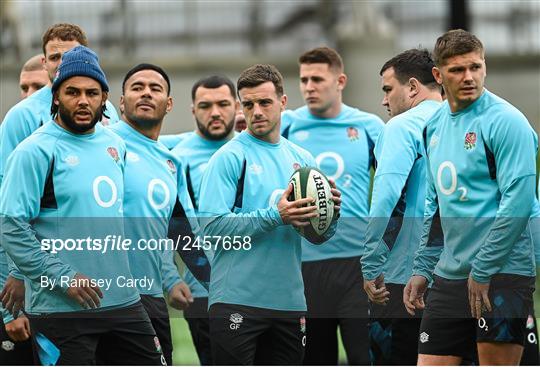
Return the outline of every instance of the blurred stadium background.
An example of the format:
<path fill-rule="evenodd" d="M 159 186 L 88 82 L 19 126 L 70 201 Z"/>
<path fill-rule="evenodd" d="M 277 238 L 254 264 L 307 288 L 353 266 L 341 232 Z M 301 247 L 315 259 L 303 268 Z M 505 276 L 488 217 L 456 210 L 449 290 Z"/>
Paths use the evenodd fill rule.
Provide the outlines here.
<path fill-rule="evenodd" d="M 415 47 L 432 48 L 437 37 L 447 29 L 460 27 L 472 31 L 483 41 L 487 52 L 487 88 L 508 100 L 522 111 L 538 132 L 540 128 L 540 1 L 431 0 L 426 1 L 370 0 L 304 0 L 210 1 L 204 0 L 147 2 L 122 0 L 82 1 L 34 1 L 0 0 L 0 117 L 19 100 L 18 82 L 19 70 L 26 59 L 41 51 L 41 36 L 48 26 L 58 22 L 71 22 L 80 25 L 86 31 L 91 48 L 97 51 L 111 86 L 111 103 L 118 104 L 123 76 L 128 69 L 140 62 L 151 62 L 163 66 L 170 74 L 175 105 L 164 126 L 164 133 L 176 133 L 194 129 L 190 109 L 192 84 L 201 77 L 213 73 L 223 73 L 234 80 L 243 69 L 254 63 L 273 63 L 282 71 L 291 109 L 302 105 L 298 84 L 297 56 L 303 51 L 324 44 L 335 48 L 343 55 L 349 80 L 344 97 L 345 103 L 376 114 L 387 120 L 385 109 L 379 104 L 382 97 L 378 72 L 385 61 L 402 50 Z M 172 318 L 176 364 L 198 364 L 185 321 L 176 311 Z"/>
<path fill-rule="evenodd" d="M 41 35 L 52 23 L 68 21 L 78 24 L 86 31 L 91 47 L 98 52 L 112 88 L 111 102 L 118 103 L 123 75 L 129 68 L 140 62 L 152 62 L 163 66 L 171 75 L 175 105 L 165 124 L 165 133 L 191 130 L 194 125 L 190 112 L 190 87 L 199 77 L 216 72 L 225 74 L 234 80 L 245 67 L 257 62 L 274 63 L 284 74 L 291 107 L 298 107 L 302 102 L 298 89 L 296 60 L 301 51 L 324 44 L 337 48 L 344 58 L 349 84 L 345 91 L 345 102 L 387 118 L 385 110 L 380 106 L 381 95 L 378 72 L 385 60 L 405 49 L 421 46 L 431 50 L 437 37 L 451 27 L 462 27 L 473 31 L 484 42 L 487 52 L 488 74 L 487 87 L 516 105 L 539 130 L 540 122 L 540 1 L 433 0 L 429 1 L 364 0 L 353 1 L 313 0 L 284 1 L 268 0 L 246 1 L 153 1 L 149 2 L 121 0 L 95 1 L 31 1 L 1 0 L 0 71 L 1 86 L 0 116 L 18 101 L 17 82 L 20 68 L 27 58 L 41 51 Z"/>

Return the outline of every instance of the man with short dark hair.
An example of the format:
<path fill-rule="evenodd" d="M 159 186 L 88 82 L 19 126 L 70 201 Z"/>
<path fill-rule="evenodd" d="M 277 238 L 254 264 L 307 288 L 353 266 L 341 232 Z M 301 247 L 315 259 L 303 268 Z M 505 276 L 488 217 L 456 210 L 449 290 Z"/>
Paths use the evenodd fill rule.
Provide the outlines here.
<path fill-rule="evenodd" d="M 43 65 L 44 59 L 44 54 L 38 54 L 26 61 L 21 70 L 19 77 L 19 86 L 21 94 L 21 100 L 31 95 L 45 86 L 49 84 L 49 79 L 48 74 Z"/>
<path fill-rule="evenodd" d="M 477 37 L 463 30 L 450 30 L 437 39 L 433 54 L 435 65 L 433 74 L 438 83 L 443 85 L 448 100 L 429 120 L 424 131 L 424 142 L 427 153 L 427 183 L 424 236 L 414 261 L 413 274 L 405 289 L 404 302 L 410 312 L 423 307 L 423 294 L 429 282 L 433 281 L 422 318 L 419 339 L 419 365 L 459 365 L 463 359 L 475 360 L 475 342 L 480 365 L 518 365 L 523 351 L 527 318 L 531 311 L 535 277 L 534 254 L 529 223 L 535 196 L 537 137 L 524 115 L 509 103 L 484 88 L 486 69 L 483 45 Z M 445 243 L 441 251 L 431 251 L 427 237 L 432 218 L 438 209 Z"/>
<path fill-rule="evenodd" d="M 244 70 L 238 79 L 237 89 L 247 122 L 248 128 L 222 147 L 211 159 L 203 175 L 200 191 L 199 215 L 205 235 L 221 237 L 220 245 L 216 246 L 213 261 L 209 297 L 210 335 L 214 363 L 230 365 L 276 365 L 301 364 L 306 341 L 304 316 L 306 308 L 301 270 L 301 243 L 299 235 L 289 224 L 296 226 L 308 226 L 307 220 L 318 215 L 311 198 L 288 201 L 293 186 L 288 184 L 291 175 L 300 166 L 314 166 L 313 156 L 280 136 L 281 113 L 286 106 L 287 98 L 283 91 L 283 78 L 275 66 L 258 64 Z M 339 212 L 339 191 L 332 189 L 333 199 Z M 235 250 L 230 243 L 236 238 Z"/>
<path fill-rule="evenodd" d="M 192 112 L 196 125 L 195 131 L 191 135 L 184 139 L 172 150 L 173 154 L 183 162 L 182 167 L 185 171 L 191 201 L 197 212 L 198 211 L 200 199 L 205 193 L 199 191 L 202 177 L 210 159 L 214 153 L 234 137 L 234 131 L 235 115 L 239 109 L 239 104 L 236 100 L 236 89 L 232 81 L 224 76 L 212 75 L 199 80 L 192 86 Z M 193 276 L 190 271 L 186 271 L 185 278 L 192 295 L 192 302 L 184 311 L 184 316 L 189 325 L 192 337 L 201 365 L 213 365 L 209 335 L 208 302 L 208 292 Z"/>
<path fill-rule="evenodd" d="M 125 141 L 127 150 L 124 178 L 125 193 L 123 207 L 126 237 L 139 244 L 133 251 L 128 251 L 131 272 L 135 279 L 147 278 L 154 281 L 150 286 L 139 284 L 137 288 L 141 296 L 141 301 L 150 318 L 160 343 L 167 366 L 173 364 L 172 355 L 173 349 L 168 309 L 164 297 L 164 291 L 168 294 L 169 301 L 173 307 L 184 308 L 188 302 L 189 289 L 180 276 L 174 261 L 174 245 L 162 241 L 168 238 L 170 220 L 184 221 L 184 228 L 181 233 L 170 234 L 174 242 L 179 237 L 193 235 L 192 226 L 196 231 L 198 226 L 189 198 L 186 183 L 181 164 L 166 147 L 157 141 L 164 118 L 172 109 L 173 101 L 170 95 L 170 81 L 166 72 L 157 65 L 143 63 L 132 68 L 126 75 L 123 82 L 120 103 L 123 120 L 110 128 Z M 107 353 L 115 353 L 112 345 Z M 154 247 L 155 241 L 161 241 Z"/>
<path fill-rule="evenodd" d="M 129 281 L 132 277 L 125 247 L 108 243 L 107 238 L 123 238 L 124 159 L 126 154 L 125 145 L 117 135 L 97 124 L 104 111 L 109 89 L 107 81 L 94 52 L 84 46 L 76 46 L 64 54 L 51 90 L 53 97 L 52 115 L 54 119 L 46 123 L 16 148 L 8 160 L 0 194 L 0 213 L 2 221 L 2 246 L 28 281 L 26 312 L 30 316 L 33 334 L 45 336 L 58 350 L 57 360 L 47 363 L 80 365 L 95 364 L 98 350 L 114 343 L 114 352 L 103 356 L 102 361 L 107 364 L 141 364 L 160 365 L 162 356 L 155 332 L 141 303 L 137 289 Z"/>
<path fill-rule="evenodd" d="M 391 117 L 376 142 L 375 153 L 377 164 L 373 187 L 369 221 L 364 242 L 364 253 L 361 259 L 365 290 L 372 303 L 371 341 L 375 365 L 415 365 L 417 361 L 417 337 L 421 319 L 418 313 L 414 319 L 408 314 L 403 303 L 403 289 L 412 272 L 412 255 L 416 252 L 421 235 L 425 196 L 425 156 L 422 133 L 428 118 L 439 108 L 442 101 L 441 89 L 433 77 L 432 70 L 434 64 L 427 50 L 411 49 L 401 53 L 386 62 L 380 72 L 384 96 L 382 103 Z"/>
<path fill-rule="evenodd" d="M 283 136 L 314 154 L 317 166 L 330 178 L 335 180 L 337 186 L 344 196 L 342 215 L 336 234 L 325 246 L 312 246 L 303 239 L 302 254 L 302 267 L 307 305 L 307 342 L 304 364 L 336 365 L 338 361 L 338 325 L 349 363 L 353 365 L 365 365 L 370 364 L 368 326 L 369 317 L 367 296 L 362 290 L 362 273 L 359 259 L 362 254 L 362 243 L 368 211 L 369 188 L 371 179 L 370 171 L 374 164 L 373 148 L 383 126 L 382 119 L 342 103 L 342 96 L 347 80 L 342 59 L 336 51 L 327 47 L 319 47 L 306 52 L 299 57 L 300 77 L 300 89 L 306 105 L 293 111 L 286 111 L 283 115 Z"/>

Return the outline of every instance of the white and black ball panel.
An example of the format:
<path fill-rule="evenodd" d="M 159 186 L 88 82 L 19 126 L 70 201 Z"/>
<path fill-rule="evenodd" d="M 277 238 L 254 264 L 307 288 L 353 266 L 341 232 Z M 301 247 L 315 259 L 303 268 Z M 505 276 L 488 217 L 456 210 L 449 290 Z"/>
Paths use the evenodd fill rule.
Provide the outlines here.
<path fill-rule="evenodd" d="M 302 228 L 297 228 L 297 231 L 311 243 L 318 244 L 324 242 L 324 236 L 330 227 L 334 214 L 334 203 L 332 199 L 331 187 L 327 178 L 321 171 L 313 167 L 302 167 L 295 171 L 291 177 L 290 181 L 294 187 L 289 200 L 296 200 L 302 198 L 310 197 L 314 199 L 319 214 L 317 217 L 310 219 L 310 225 Z"/>

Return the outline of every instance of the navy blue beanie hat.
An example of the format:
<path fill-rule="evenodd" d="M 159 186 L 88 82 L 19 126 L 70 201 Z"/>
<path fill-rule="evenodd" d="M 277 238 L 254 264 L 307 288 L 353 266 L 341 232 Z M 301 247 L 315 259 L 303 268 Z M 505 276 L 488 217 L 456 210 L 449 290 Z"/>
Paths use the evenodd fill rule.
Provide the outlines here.
<path fill-rule="evenodd" d="M 59 67 L 52 85 L 52 91 L 53 93 L 59 88 L 63 81 L 75 76 L 84 76 L 89 77 L 99 82 L 103 91 L 108 92 L 109 88 L 105 75 L 99 64 L 98 57 L 96 53 L 87 47 L 80 45 L 64 53 Z"/>

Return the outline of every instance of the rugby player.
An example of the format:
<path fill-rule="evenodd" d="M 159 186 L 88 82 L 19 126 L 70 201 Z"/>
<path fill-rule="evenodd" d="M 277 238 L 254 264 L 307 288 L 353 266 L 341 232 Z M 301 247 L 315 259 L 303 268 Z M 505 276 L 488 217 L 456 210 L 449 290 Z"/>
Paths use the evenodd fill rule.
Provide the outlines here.
<path fill-rule="evenodd" d="M 174 262 L 174 248 L 162 241 L 167 238 L 170 217 L 175 213 L 184 213 L 184 219 L 196 220 L 187 192 L 187 187 L 179 163 L 165 146 L 157 141 L 164 118 L 172 109 L 173 101 L 170 95 L 170 80 L 165 71 L 158 66 L 150 64 L 140 64 L 129 70 L 124 79 L 120 104 L 123 121 L 111 126 L 111 130 L 120 136 L 126 144 L 127 151 L 124 178 L 125 193 L 123 211 L 126 218 L 125 227 L 126 237 L 140 244 L 134 250 L 128 252 L 132 274 L 135 279 L 149 278 L 155 280 L 150 287 L 138 285 L 141 301 L 149 316 L 158 337 L 167 365 L 172 365 L 172 353 L 173 349 L 168 309 L 162 293 L 167 292 L 171 304 L 180 308 L 186 308 L 190 291 L 181 278 Z"/>
<path fill-rule="evenodd" d="M 140 364 L 161 365 L 162 353 L 153 327 L 141 303 L 137 288 L 129 285 L 128 280 L 133 278 L 130 272 L 128 256 L 124 248 L 96 240 L 123 235 L 122 209 L 124 192 L 123 173 L 126 151 L 124 143 L 112 132 L 97 124 L 105 108 L 109 87 L 96 54 L 85 46 L 77 46 L 64 54 L 51 88 L 53 103 L 51 110 L 54 119 L 46 123 L 16 148 L 8 160 L 1 189 L 0 212 L 2 223 L 2 246 L 24 276 L 28 279 L 26 311 L 30 318 L 33 333 L 41 334 L 51 341 L 59 351 L 57 364 L 95 364 L 98 349 L 110 348 L 111 352 L 103 354 L 103 362 L 109 364 Z M 50 244 L 60 241 L 60 247 Z"/>
<path fill-rule="evenodd" d="M 423 307 L 422 297 L 428 283 L 433 280 L 420 328 L 418 365 L 459 365 L 464 358 L 475 360 L 474 349 L 476 342 L 479 364 L 484 365 L 518 365 L 522 354 L 526 331 L 527 316 L 531 313 L 535 276 L 534 254 L 529 224 L 535 192 L 537 137 L 524 115 L 509 103 L 485 89 L 486 66 L 483 45 L 477 37 L 463 30 L 450 30 L 437 39 L 433 54 L 435 65 L 433 74 L 438 83 L 443 85 L 448 100 L 426 123 L 424 138 L 427 154 L 427 184 L 425 216 L 429 218 L 439 209 L 444 240 L 442 251 L 430 251 L 424 236 L 414 262 L 413 275 L 405 288 L 404 301 L 410 312 Z M 428 218 L 423 232 L 427 234 L 430 222 Z"/>
<path fill-rule="evenodd" d="M 306 105 L 293 111 L 286 111 L 283 115 L 283 136 L 307 150 L 314 155 L 317 166 L 334 181 L 344 197 L 342 216 L 335 236 L 325 246 L 313 246 L 304 240 L 302 248 L 302 267 L 307 305 L 307 343 L 304 363 L 308 365 L 336 365 L 338 361 L 338 349 L 337 330 L 339 326 L 349 365 L 369 365 L 368 316 L 368 298 L 362 290 L 363 282 L 359 258 L 363 252 L 362 244 L 369 203 L 370 170 L 374 164 L 373 148 L 383 126 L 382 120 L 376 116 L 346 105 L 342 101 L 342 94 L 347 81 L 341 56 L 334 50 L 323 46 L 306 52 L 299 57 L 300 71 L 300 89 Z"/>
<path fill-rule="evenodd" d="M 287 198 L 292 191 L 292 185 L 287 186 L 291 175 L 299 166 L 312 166 L 316 163 L 309 153 L 280 136 L 281 112 L 285 109 L 287 98 L 283 91 L 283 78 L 275 66 L 257 64 L 243 71 L 238 79 L 237 88 L 248 128 L 214 154 L 202 178 L 199 212 L 205 235 L 222 237 L 213 258 L 209 297 L 210 337 L 214 364 L 247 365 L 302 364 L 305 344 L 305 318 L 306 306 L 301 270 L 301 239 L 291 226 L 308 226 L 307 220 L 318 215 L 310 197 L 290 202 Z M 333 199 L 336 205 L 336 215 L 339 214 L 340 192 L 333 188 Z M 235 235 L 238 246 L 229 246 Z"/>
<path fill-rule="evenodd" d="M 19 77 L 19 86 L 22 100 L 50 83 L 47 71 L 44 67 L 44 54 L 38 54 L 26 61 L 21 70 Z"/>
<path fill-rule="evenodd" d="M 411 275 L 413 257 L 420 241 L 425 197 L 425 156 L 422 134 L 427 119 L 439 108 L 442 101 L 441 88 L 432 75 L 433 62 L 427 50 L 410 49 L 386 61 L 380 72 L 384 96 L 382 102 L 391 118 L 376 142 L 375 153 L 377 164 L 373 188 L 369 222 L 364 243 L 364 253 L 361 260 L 364 279 L 364 288 L 373 306 L 371 310 L 372 350 L 376 355 L 375 364 L 415 365 L 417 361 L 417 339 L 420 317 L 410 318 L 403 304 L 403 288 Z M 377 335 L 390 336 L 381 340 Z M 390 347 L 385 350 L 385 342 Z"/>
<path fill-rule="evenodd" d="M 176 146 L 171 152 L 178 158 L 182 160 L 192 204 L 198 212 L 200 195 L 205 195 L 199 191 L 202 176 L 212 155 L 234 137 L 235 116 L 240 105 L 236 100 L 236 88 L 231 80 L 223 76 L 213 75 L 198 80 L 192 87 L 192 111 L 196 124 L 195 131 Z M 213 365 L 209 335 L 208 304 L 208 292 L 193 276 L 190 271 L 186 271 L 185 278 L 194 301 L 184 311 L 184 316 L 189 326 L 192 337 L 201 365 Z"/>
<path fill-rule="evenodd" d="M 52 93 L 50 84 L 54 79 L 63 54 L 68 50 L 79 45 L 88 46 L 87 38 L 83 30 L 76 25 L 67 23 L 60 23 L 52 26 L 44 32 L 42 45 L 44 57 L 44 65 L 49 77 L 49 85 L 45 86 L 28 98 L 24 99 L 9 110 L 0 126 L 0 179 L 3 174 L 6 162 L 10 154 L 18 144 L 51 118 Z M 102 121 L 105 124 L 113 123 L 119 120 L 113 105 L 107 102 L 107 108 Z"/>
<path fill-rule="evenodd" d="M 87 45 L 87 38 L 82 29 L 75 24 L 60 23 L 52 26 L 44 33 L 42 45 L 44 55 L 43 64 L 48 76 L 48 85 L 42 88 L 31 96 L 18 103 L 8 111 L 0 127 L 0 185 L 2 181 L 8 157 L 18 144 L 45 123 L 51 119 L 51 113 L 52 97 L 51 84 L 55 76 L 63 54 L 68 50 L 78 45 Z M 3 290 L 1 296 L 3 305 L 10 309 L 21 309 L 24 296 L 24 288 L 23 277 L 12 264 L 10 264 L 9 277 L 7 272 L 9 260 L 5 258 L 4 250 L 0 246 L 0 264 L 6 265 L 0 267 L 0 286 Z M 13 315 L 18 312 L 9 312 L 2 308 L 4 324 L 11 323 L 8 327 L 12 339 L 20 340 L 26 335 L 25 330 L 27 323 L 23 321 L 13 322 Z M 109 122 L 114 122 L 119 119 L 114 108 L 107 100 L 107 114 L 110 118 Z M 103 117 L 101 122 L 107 122 L 107 118 Z"/>

